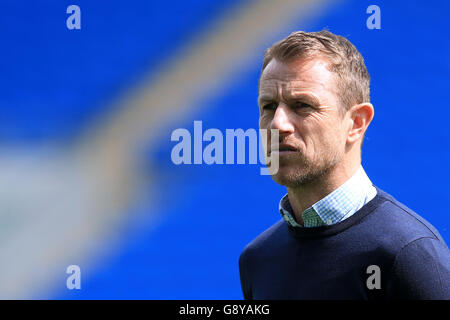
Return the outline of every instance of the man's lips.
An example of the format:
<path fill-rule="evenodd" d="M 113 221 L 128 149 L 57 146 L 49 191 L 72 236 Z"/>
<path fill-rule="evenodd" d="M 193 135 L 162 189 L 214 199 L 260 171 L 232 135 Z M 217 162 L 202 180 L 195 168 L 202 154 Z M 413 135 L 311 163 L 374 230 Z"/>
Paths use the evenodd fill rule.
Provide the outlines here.
<path fill-rule="evenodd" d="M 283 153 L 298 152 L 299 150 L 295 147 L 291 145 L 287 144 L 279 144 L 279 146 L 278 150 L 271 150 L 271 152 L 276 152 Z"/>
<path fill-rule="evenodd" d="M 279 147 L 279 151 L 295 151 L 295 152 L 299 150 L 294 146 L 287 144 L 280 144 Z"/>

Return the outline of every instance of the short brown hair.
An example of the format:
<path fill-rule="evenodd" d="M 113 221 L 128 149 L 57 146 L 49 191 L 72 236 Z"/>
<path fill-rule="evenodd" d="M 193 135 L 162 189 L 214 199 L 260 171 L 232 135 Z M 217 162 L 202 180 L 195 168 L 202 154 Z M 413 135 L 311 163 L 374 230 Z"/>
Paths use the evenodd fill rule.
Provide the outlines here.
<path fill-rule="evenodd" d="M 343 111 L 348 110 L 351 106 L 365 102 L 370 102 L 370 76 L 367 70 L 362 56 L 352 43 L 342 36 L 336 35 L 326 30 L 318 32 L 308 32 L 298 31 L 292 33 L 266 50 L 261 73 L 262 73 L 271 60 L 275 59 L 281 62 L 287 62 L 298 59 L 306 58 L 323 57 L 327 58 L 330 64 L 328 69 L 337 75 L 337 86 L 340 101 L 343 107 Z"/>

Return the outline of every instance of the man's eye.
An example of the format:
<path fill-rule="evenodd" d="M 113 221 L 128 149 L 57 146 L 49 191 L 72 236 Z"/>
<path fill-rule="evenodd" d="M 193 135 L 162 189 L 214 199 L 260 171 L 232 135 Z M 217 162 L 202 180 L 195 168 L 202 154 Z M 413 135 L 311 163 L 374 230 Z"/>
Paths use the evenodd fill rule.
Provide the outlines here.
<path fill-rule="evenodd" d="M 312 108 L 312 106 L 306 103 L 300 102 L 298 102 L 294 104 L 293 107 L 295 109 L 299 109 Z"/>
<path fill-rule="evenodd" d="M 269 104 L 265 104 L 263 107 L 264 110 L 275 110 L 277 108 L 277 104 L 275 103 L 267 103 Z"/>

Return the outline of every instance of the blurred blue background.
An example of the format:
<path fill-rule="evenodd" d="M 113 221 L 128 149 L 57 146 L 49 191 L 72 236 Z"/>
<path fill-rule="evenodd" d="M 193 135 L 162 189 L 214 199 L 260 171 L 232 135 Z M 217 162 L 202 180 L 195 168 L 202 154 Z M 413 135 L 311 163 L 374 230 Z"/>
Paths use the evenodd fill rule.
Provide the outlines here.
<path fill-rule="evenodd" d="M 170 156 L 174 144 L 170 139 L 173 129 L 186 128 L 193 133 L 193 120 L 203 120 L 203 129 L 258 128 L 257 85 L 264 49 L 296 30 L 316 31 L 326 28 L 349 39 L 362 53 L 371 77 L 371 98 L 375 108 L 375 117 L 366 135 L 363 150 L 363 165 L 373 183 L 413 209 L 434 225 L 446 241 L 450 242 L 449 223 L 450 137 L 448 126 L 450 94 L 450 26 L 448 22 L 450 3 L 438 0 L 420 1 L 375 1 L 357 0 L 325 1 L 310 6 L 299 2 L 286 20 L 277 18 L 275 32 L 261 32 L 259 39 L 225 37 L 221 31 L 239 24 L 259 31 L 266 21 L 252 18 L 251 13 L 271 9 L 269 1 L 142 0 L 124 1 L 16 1 L 0 0 L 0 225 L 2 298 L 75 299 L 241 299 L 238 264 L 239 254 L 246 244 L 279 219 L 278 203 L 285 190 L 266 176 L 260 176 L 258 165 L 173 165 Z M 67 290 L 65 268 L 71 264 L 80 265 L 82 272 L 82 290 Z M 81 30 L 68 30 L 66 8 L 73 3 L 81 8 Z M 381 8 L 381 30 L 368 30 L 366 8 L 374 3 Z M 206 44 L 218 47 L 200 66 L 194 65 L 197 49 Z M 235 48 L 239 58 L 220 59 L 222 52 Z M 224 65 L 212 66 L 222 60 Z"/>

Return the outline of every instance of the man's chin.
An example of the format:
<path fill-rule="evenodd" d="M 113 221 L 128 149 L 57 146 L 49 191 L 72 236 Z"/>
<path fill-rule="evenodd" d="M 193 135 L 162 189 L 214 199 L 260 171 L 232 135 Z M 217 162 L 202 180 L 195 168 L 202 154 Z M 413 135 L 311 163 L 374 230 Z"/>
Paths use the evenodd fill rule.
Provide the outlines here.
<path fill-rule="evenodd" d="M 294 168 L 290 166 L 281 166 L 276 174 L 272 175 L 272 179 L 277 183 L 286 187 L 290 188 L 294 188 L 307 185 L 315 182 L 323 178 L 323 176 L 327 174 L 332 167 L 321 168 L 309 167 L 301 167 L 297 166 Z"/>
<path fill-rule="evenodd" d="M 280 167 L 277 173 L 273 175 L 272 174 L 272 179 L 277 183 L 283 186 L 292 188 L 297 187 L 303 184 L 304 182 L 304 176 L 301 172 L 286 168 L 282 168 Z"/>

